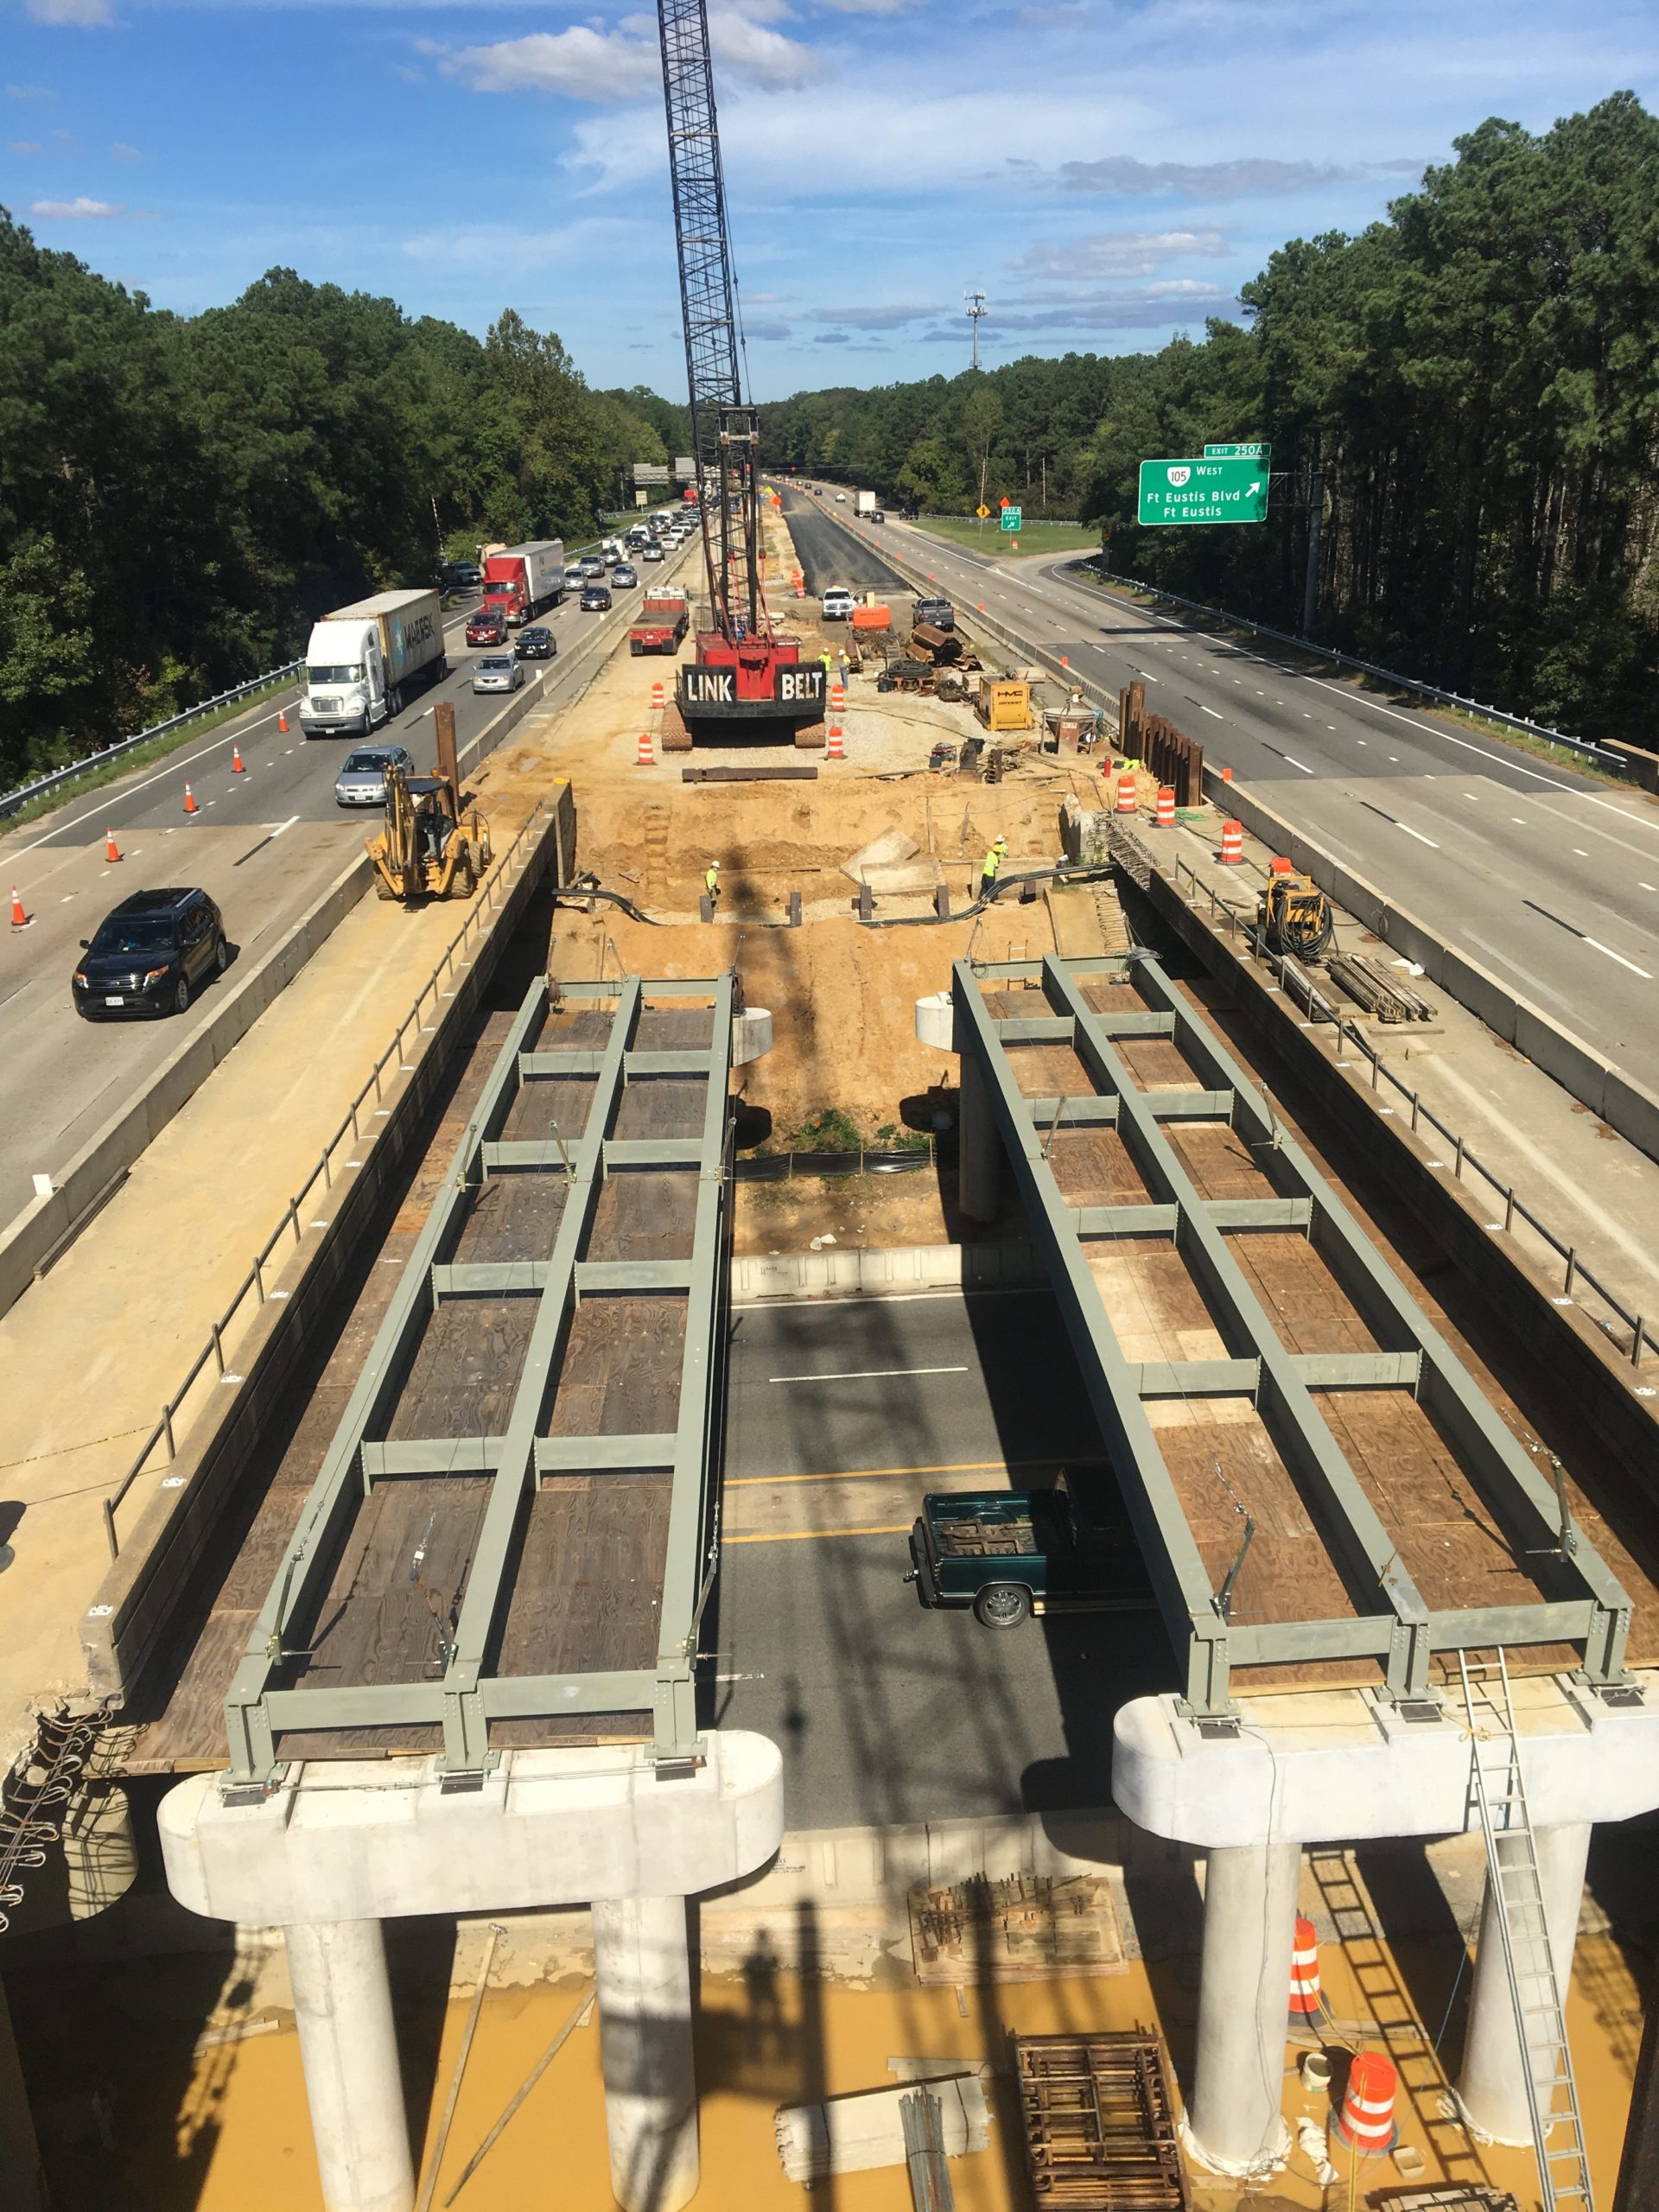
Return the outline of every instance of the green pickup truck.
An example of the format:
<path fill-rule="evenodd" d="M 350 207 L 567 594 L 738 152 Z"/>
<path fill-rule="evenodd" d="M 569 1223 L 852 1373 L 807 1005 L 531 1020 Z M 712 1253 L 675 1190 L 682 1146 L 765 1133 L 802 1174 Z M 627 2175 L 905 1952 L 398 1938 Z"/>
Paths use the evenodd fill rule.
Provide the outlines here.
<path fill-rule="evenodd" d="M 908 1540 L 912 1567 L 905 1580 L 914 1583 L 924 1607 L 971 1608 L 981 1624 L 999 1629 L 1014 1628 L 1034 1611 L 1141 1610 L 1153 1601 L 1138 1549 L 1123 1525 L 1085 1520 L 1063 1480 L 1052 1490 L 926 1495 Z"/>

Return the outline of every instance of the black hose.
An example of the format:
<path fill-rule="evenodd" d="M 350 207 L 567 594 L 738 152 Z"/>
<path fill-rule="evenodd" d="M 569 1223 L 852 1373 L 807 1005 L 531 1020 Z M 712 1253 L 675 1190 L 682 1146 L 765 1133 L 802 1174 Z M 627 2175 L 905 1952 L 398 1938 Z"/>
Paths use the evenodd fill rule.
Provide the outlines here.
<path fill-rule="evenodd" d="M 969 919 L 986 911 L 1008 887 L 1030 882 L 1052 881 L 1085 882 L 1109 879 L 1114 872 L 1112 862 L 1061 866 L 1000 877 L 989 893 L 979 898 L 958 912 L 891 918 L 885 919 L 859 918 L 862 925 L 878 929 L 902 926 L 927 926 Z"/>
<path fill-rule="evenodd" d="M 620 907 L 633 919 L 653 926 L 666 925 L 644 912 L 624 894 L 607 889 L 598 883 L 596 880 L 579 879 L 574 884 L 557 887 L 553 895 L 554 906 L 571 906 L 579 901 L 597 898 L 605 899 Z"/>

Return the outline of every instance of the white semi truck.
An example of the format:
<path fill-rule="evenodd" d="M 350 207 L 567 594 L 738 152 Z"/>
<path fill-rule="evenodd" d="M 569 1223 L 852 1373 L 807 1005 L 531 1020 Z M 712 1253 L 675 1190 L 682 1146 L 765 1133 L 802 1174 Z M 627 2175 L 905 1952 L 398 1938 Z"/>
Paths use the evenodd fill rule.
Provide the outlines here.
<path fill-rule="evenodd" d="M 299 704 L 299 718 L 304 736 L 366 735 L 400 711 L 412 685 L 440 681 L 448 672 L 439 593 L 430 588 L 384 592 L 328 613 L 314 626 L 307 649 L 305 681 Z"/>
<path fill-rule="evenodd" d="M 859 517 L 867 518 L 874 515 L 876 511 L 877 503 L 875 494 L 872 491 L 858 490 L 855 494 L 855 512 Z"/>

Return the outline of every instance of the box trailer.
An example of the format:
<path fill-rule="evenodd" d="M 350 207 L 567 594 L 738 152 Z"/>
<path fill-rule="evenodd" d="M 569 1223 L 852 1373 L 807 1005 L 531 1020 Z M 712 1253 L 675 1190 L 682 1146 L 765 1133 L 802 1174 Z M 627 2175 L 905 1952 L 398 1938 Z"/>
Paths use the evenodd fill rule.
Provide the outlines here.
<path fill-rule="evenodd" d="M 483 563 L 482 604 L 499 607 L 510 626 L 517 626 L 547 607 L 559 604 L 564 591 L 564 549 L 563 540 L 526 542 L 490 552 Z"/>
<path fill-rule="evenodd" d="M 875 494 L 872 492 L 860 490 L 855 494 L 855 512 L 861 518 L 868 518 L 874 514 L 877 504 Z"/>
<path fill-rule="evenodd" d="M 448 672 L 439 594 L 435 588 L 383 592 L 327 614 L 314 626 L 307 647 L 305 676 L 297 712 L 304 735 L 365 735 L 400 711 L 411 688 L 441 680 Z"/>

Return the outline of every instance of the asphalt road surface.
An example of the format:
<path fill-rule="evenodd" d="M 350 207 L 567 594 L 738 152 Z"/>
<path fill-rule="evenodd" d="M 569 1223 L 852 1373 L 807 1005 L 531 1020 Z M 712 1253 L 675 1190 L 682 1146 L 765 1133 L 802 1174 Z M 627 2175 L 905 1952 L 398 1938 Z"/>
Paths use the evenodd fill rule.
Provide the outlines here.
<path fill-rule="evenodd" d="M 35 1173 L 54 1174 L 213 1009 L 215 993 L 236 980 L 235 962 L 222 984 L 207 986 L 185 1016 L 93 1026 L 73 1014 L 70 980 L 79 948 L 113 905 L 139 888 L 194 885 L 206 888 L 222 907 L 237 962 L 257 957 L 297 919 L 377 824 L 375 810 L 339 808 L 333 789 L 340 762 L 359 739 L 305 740 L 295 714 L 296 686 L 120 781 L 67 802 L 54 812 L 0 837 L 0 891 L 17 885 L 32 925 L 0 939 L 0 1226 L 31 1199 Z M 402 741 L 423 768 L 432 761 L 432 709 L 440 699 L 454 701 L 460 747 L 508 703 L 504 694 L 472 694 L 472 665 L 481 652 L 464 644 L 465 607 L 445 620 L 449 677 L 416 696 L 369 741 Z M 641 594 L 620 591 L 611 614 L 582 614 L 571 599 L 542 617 L 557 633 L 562 658 L 537 664 L 555 697 L 565 654 L 597 626 L 624 634 Z M 122 860 L 107 861 L 105 833 L 112 828 Z M 185 783 L 189 782 L 200 811 L 184 813 Z M 246 772 L 232 772 L 232 747 L 239 750 Z M 278 713 L 286 710 L 290 728 L 279 733 Z"/>
<path fill-rule="evenodd" d="M 1045 1292 L 772 1303 L 738 1313 L 731 1346 L 721 1580 L 703 1633 L 710 1717 L 767 1734 L 784 1751 L 786 1819 L 791 1827 L 836 1827 L 1103 1806 L 1109 1802 L 1112 1715 L 1124 1698 L 1175 1686 L 1174 1663 L 1156 1615 L 1079 1615 L 1034 1620 L 1008 1632 L 982 1629 L 969 1612 L 925 1611 L 908 1585 L 906 1535 L 924 1491 L 1046 1484 L 1062 1465 L 1077 1486 L 1107 1479 L 1100 1441 L 1056 1307 Z"/>
<path fill-rule="evenodd" d="M 1499 739 L 1356 690 L 1351 684 L 1292 671 L 1250 648 L 1076 579 L 1065 560 L 998 562 L 891 522 L 895 543 L 938 575 L 938 585 L 966 611 L 979 604 L 1016 634 L 1068 658 L 1080 674 L 1114 691 L 1140 677 L 1150 705 L 1205 744 L 1205 753 L 1334 855 L 1651 1089 L 1659 1086 L 1659 808 L 1644 797 L 1535 759 Z M 833 535 L 859 544 L 808 497 Z"/>
<path fill-rule="evenodd" d="M 841 586 L 859 594 L 869 589 L 907 593 L 912 588 L 868 545 L 838 525 L 824 511 L 834 494 L 826 493 L 823 500 L 792 487 L 779 486 L 784 502 L 784 512 L 810 595 L 818 599 L 830 588 Z"/>

